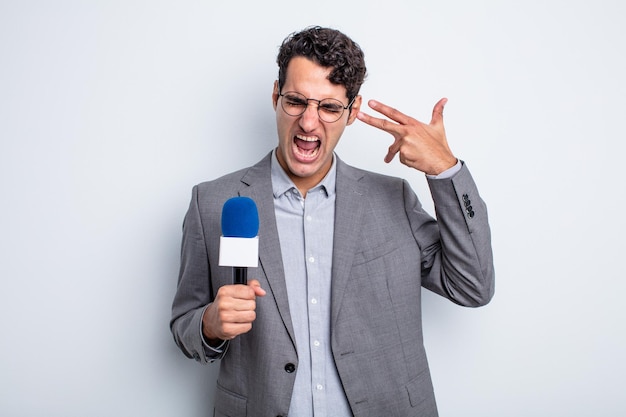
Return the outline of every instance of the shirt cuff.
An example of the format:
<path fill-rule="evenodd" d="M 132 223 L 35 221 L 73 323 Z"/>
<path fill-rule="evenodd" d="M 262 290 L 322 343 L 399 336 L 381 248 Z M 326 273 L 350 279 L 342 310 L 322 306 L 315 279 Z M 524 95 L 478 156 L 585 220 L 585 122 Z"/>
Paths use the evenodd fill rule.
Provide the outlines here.
<path fill-rule="evenodd" d="M 462 167 L 462 163 L 461 160 L 457 159 L 457 163 L 452 167 L 444 171 L 437 175 L 430 175 L 426 174 L 426 177 L 430 179 L 445 179 L 450 178 L 460 171 Z"/>

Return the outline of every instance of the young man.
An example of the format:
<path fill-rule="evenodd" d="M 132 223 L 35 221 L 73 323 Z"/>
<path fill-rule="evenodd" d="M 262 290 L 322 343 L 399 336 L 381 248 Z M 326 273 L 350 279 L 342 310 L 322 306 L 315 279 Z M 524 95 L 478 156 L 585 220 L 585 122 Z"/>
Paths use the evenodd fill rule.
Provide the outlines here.
<path fill-rule="evenodd" d="M 278 146 L 256 165 L 194 187 L 191 203 L 184 222 L 181 266 L 178 288 L 173 304 L 171 326 L 175 341 L 185 354 L 203 363 L 221 360 L 215 403 L 215 416 L 437 416 L 437 411 L 422 337 L 421 290 L 422 286 L 466 307 L 487 304 L 493 295 L 494 277 L 487 211 L 468 169 L 448 148 L 443 122 L 444 98 L 435 105 L 431 122 L 426 125 L 376 101 L 369 101 L 369 106 L 388 118 L 376 118 L 361 112 L 362 98 L 358 94 L 366 72 L 362 51 L 356 43 L 337 30 L 313 27 L 287 37 L 278 54 L 279 76 L 272 91 L 278 134 Z M 389 163 L 398 153 L 401 163 L 426 173 L 439 220 L 427 214 L 406 181 L 357 169 L 343 163 L 333 151 L 345 128 L 357 119 L 393 135 L 394 140 L 385 159 Z M 259 265 L 248 285 L 233 285 L 231 269 L 218 266 L 221 210 L 224 202 L 234 196 L 249 196 L 256 202 L 260 214 Z"/>

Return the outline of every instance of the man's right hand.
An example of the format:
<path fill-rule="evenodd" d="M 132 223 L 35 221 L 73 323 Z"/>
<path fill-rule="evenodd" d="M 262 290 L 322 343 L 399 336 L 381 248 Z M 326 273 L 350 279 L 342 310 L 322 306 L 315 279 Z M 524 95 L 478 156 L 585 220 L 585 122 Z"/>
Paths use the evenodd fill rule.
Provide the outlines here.
<path fill-rule="evenodd" d="M 241 334 L 246 333 L 251 330 L 253 321 L 256 319 L 256 296 L 263 297 L 267 292 L 261 288 L 259 281 L 255 280 L 250 280 L 247 285 L 227 285 L 220 287 L 214 302 L 209 305 L 202 318 L 202 327 L 205 338 L 212 344 L 218 344 L 224 340 L 230 340 Z"/>

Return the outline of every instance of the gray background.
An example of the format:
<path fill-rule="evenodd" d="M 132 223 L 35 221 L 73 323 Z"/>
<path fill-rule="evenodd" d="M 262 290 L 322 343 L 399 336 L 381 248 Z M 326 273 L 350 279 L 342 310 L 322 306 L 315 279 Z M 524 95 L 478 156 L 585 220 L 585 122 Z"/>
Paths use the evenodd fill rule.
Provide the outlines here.
<path fill-rule="evenodd" d="M 0 1 L 0 414 L 4 416 L 209 416 L 216 367 L 203 367 L 183 357 L 174 344 L 168 330 L 169 310 L 177 279 L 181 225 L 192 185 L 258 161 L 276 142 L 271 95 L 277 49 L 285 35 L 313 24 L 336 27 L 353 37 L 365 50 L 370 75 L 362 90 L 364 99 L 376 98 L 426 122 L 437 99 L 447 96 L 446 127 L 452 150 L 468 163 L 490 208 L 497 277 L 496 295 L 490 306 L 475 310 L 461 308 L 429 293 L 424 294 L 425 335 L 441 416 L 613 416 L 626 414 L 623 377 L 626 372 L 623 243 L 625 228 L 623 171 L 626 80 L 624 3 L 617 1 L 342 1 L 290 2 L 140 1 Z M 395 162 L 382 162 L 392 138 L 357 121 L 346 132 L 337 150 L 345 161 L 365 168 L 407 178 L 433 213 L 424 176 Z"/>

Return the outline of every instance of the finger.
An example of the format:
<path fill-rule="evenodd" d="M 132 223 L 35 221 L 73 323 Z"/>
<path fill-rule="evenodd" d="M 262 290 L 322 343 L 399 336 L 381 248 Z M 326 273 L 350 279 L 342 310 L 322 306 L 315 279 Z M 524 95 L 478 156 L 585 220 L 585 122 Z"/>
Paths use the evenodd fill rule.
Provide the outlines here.
<path fill-rule="evenodd" d="M 250 331 L 252 327 L 251 321 L 246 323 L 231 323 L 225 324 L 222 330 L 222 334 L 220 338 L 222 340 L 231 340 L 240 335 L 246 333 Z"/>
<path fill-rule="evenodd" d="M 231 320 L 233 314 L 244 311 L 252 311 L 256 309 L 256 301 L 253 299 L 246 299 L 226 297 L 217 299 L 211 305 L 212 311 L 222 320 Z"/>
<path fill-rule="evenodd" d="M 400 142 L 399 140 L 395 140 L 393 144 L 389 147 L 388 152 L 384 159 L 385 163 L 390 163 L 394 158 L 397 153 L 399 152 L 400 148 Z"/>
<path fill-rule="evenodd" d="M 386 120 L 373 117 L 360 111 L 357 115 L 357 118 L 365 123 L 384 131 L 391 134 L 395 137 L 393 126 L 396 126 L 391 122 Z M 384 159 L 385 162 L 388 163 L 392 161 L 399 149 L 398 142 L 397 138 L 390 147 L 388 152 Z"/>
<path fill-rule="evenodd" d="M 255 297 L 254 289 L 247 285 L 235 284 L 228 284 L 230 285 L 225 285 L 219 288 L 216 299 L 222 297 L 225 299 L 232 298 L 230 299 L 247 300 L 253 300 Z"/>
<path fill-rule="evenodd" d="M 384 115 L 394 121 L 400 124 L 409 124 L 413 119 L 405 114 L 394 108 L 384 104 L 375 100 L 369 100 L 368 105 L 374 110 Z"/>
<path fill-rule="evenodd" d="M 225 310 L 225 311 L 229 311 L 234 314 L 240 313 L 241 312 L 245 312 L 254 311 L 256 308 L 256 301 L 254 300 L 237 300 L 237 302 L 233 304 L 229 310 Z"/>
<path fill-rule="evenodd" d="M 394 124 L 384 119 L 374 117 L 362 112 L 357 113 L 357 118 L 363 122 L 369 125 L 389 133 L 393 133 L 393 129 L 391 129 L 394 125 Z"/>
<path fill-rule="evenodd" d="M 256 296 L 260 296 L 261 297 L 266 295 L 266 291 L 262 288 L 259 281 L 257 280 L 252 280 L 248 282 L 248 285 L 253 289 Z"/>
<path fill-rule="evenodd" d="M 431 123 L 429 124 L 433 125 L 438 124 L 443 122 L 443 114 L 444 108 L 447 102 L 447 98 L 441 98 L 435 105 L 433 109 Z"/>

